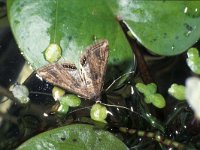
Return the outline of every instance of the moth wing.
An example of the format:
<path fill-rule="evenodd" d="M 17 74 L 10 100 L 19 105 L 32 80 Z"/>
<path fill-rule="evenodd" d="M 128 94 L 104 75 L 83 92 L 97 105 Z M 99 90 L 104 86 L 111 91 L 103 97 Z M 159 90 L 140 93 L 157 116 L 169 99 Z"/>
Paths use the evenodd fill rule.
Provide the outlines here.
<path fill-rule="evenodd" d="M 90 86 L 94 91 L 95 95 L 90 95 L 94 97 L 94 96 L 99 97 L 103 89 L 104 77 L 106 70 L 108 58 L 108 42 L 107 40 L 103 40 L 89 47 L 86 51 L 85 55 L 83 55 L 80 61 L 81 61 L 81 64 L 83 72 L 87 72 L 83 75 L 85 75 L 87 79 L 92 80 L 87 82 L 92 83 L 92 85 L 87 85 Z"/>
<path fill-rule="evenodd" d="M 37 70 L 37 74 L 45 80 L 55 85 L 67 90 L 80 96 L 87 99 L 90 99 L 90 97 L 88 97 L 87 89 L 85 87 L 85 83 L 83 82 L 81 77 L 79 71 L 74 64 L 64 63 L 59 63 L 61 64 L 55 63 L 54 64 L 50 64 L 41 68 Z"/>

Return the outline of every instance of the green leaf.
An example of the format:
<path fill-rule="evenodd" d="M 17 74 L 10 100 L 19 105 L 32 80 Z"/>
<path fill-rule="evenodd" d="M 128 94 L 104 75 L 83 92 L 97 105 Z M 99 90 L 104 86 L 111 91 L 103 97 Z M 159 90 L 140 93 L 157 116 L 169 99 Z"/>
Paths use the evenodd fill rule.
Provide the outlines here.
<path fill-rule="evenodd" d="M 164 55 L 175 55 L 181 53 L 185 51 L 195 43 L 200 37 L 200 1 L 175 1 L 159 0 L 155 1 L 135 0 L 126 0 L 128 1 L 119 0 L 119 6 L 118 15 L 121 15 L 130 28 L 132 32 L 136 39 L 140 42 L 148 49 L 152 52 L 157 54 Z"/>
<path fill-rule="evenodd" d="M 79 0 L 36 0 L 32 1 L 28 0 L 8 0 L 7 5 L 10 23 L 15 37 L 21 51 L 30 64 L 36 69 L 45 65 L 48 63 L 43 54 L 46 48 L 51 44 L 56 44 L 60 46 L 62 51 L 62 55 L 60 61 L 68 61 L 72 63 L 78 64 L 80 56 L 88 45 L 94 44 L 95 40 L 106 39 L 109 41 L 109 54 L 108 69 L 111 74 L 110 79 L 118 77 L 122 74 L 130 71 L 133 67 L 134 57 L 130 46 L 123 32 L 119 23 L 116 19 L 116 17 L 113 11 L 117 4 L 116 1 L 109 1 L 109 6 L 107 0 L 100 0 L 96 1 L 86 0 L 83 1 Z"/>
<path fill-rule="evenodd" d="M 157 85 L 155 83 L 151 83 L 147 85 L 147 90 L 148 88 L 149 93 L 153 94 L 156 93 L 157 89 Z M 147 93 L 146 95 L 148 95 Z"/>
<path fill-rule="evenodd" d="M 152 103 L 152 102 L 149 96 L 145 96 L 144 99 L 145 103 L 149 104 Z"/>
<path fill-rule="evenodd" d="M 60 105 L 57 110 L 57 113 L 60 114 L 65 114 L 69 111 L 69 107 L 67 103 L 64 101 L 60 101 Z"/>
<path fill-rule="evenodd" d="M 141 93 L 146 94 L 147 93 L 148 95 L 149 92 L 147 88 L 147 85 L 146 85 L 142 83 L 137 83 L 136 86 L 137 90 Z"/>
<path fill-rule="evenodd" d="M 146 96 L 148 96 L 148 95 L 156 93 L 157 89 L 157 87 L 155 83 L 151 83 L 146 85 L 142 83 L 138 83 L 137 82 L 136 87 L 138 90 L 138 91 L 142 93 Z"/>
<path fill-rule="evenodd" d="M 166 104 L 164 97 L 160 94 L 153 94 L 149 96 L 152 98 L 149 98 L 153 100 L 151 100 L 153 105 L 158 108 L 163 108 L 167 105 Z"/>
<path fill-rule="evenodd" d="M 98 130 L 94 128 L 94 126 L 83 124 L 76 124 L 74 125 L 70 125 L 63 127 L 62 127 L 45 132 L 34 137 L 27 141 L 19 147 L 18 148 L 17 150 L 46 150 L 50 149 L 63 150 L 88 150 L 92 149 L 99 150 L 124 150 L 128 149 L 124 143 L 123 143 L 113 135 L 109 132 L 98 129 Z"/>

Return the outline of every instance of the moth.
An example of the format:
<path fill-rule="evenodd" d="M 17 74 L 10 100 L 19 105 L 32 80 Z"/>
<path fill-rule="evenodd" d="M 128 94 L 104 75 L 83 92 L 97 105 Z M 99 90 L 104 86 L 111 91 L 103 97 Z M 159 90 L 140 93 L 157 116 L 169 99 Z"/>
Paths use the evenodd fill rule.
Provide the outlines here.
<path fill-rule="evenodd" d="M 66 62 L 61 63 L 57 62 L 58 63 L 52 63 L 37 70 L 37 74 L 45 80 L 51 83 L 75 94 L 85 99 L 92 99 L 98 101 L 101 97 L 101 93 L 103 89 L 104 78 L 107 66 L 108 57 L 109 53 L 108 42 L 107 40 L 101 40 L 92 45 L 91 45 L 87 48 L 85 52 L 80 58 L 80 67 L 78 67 L 74 64 Z"/>

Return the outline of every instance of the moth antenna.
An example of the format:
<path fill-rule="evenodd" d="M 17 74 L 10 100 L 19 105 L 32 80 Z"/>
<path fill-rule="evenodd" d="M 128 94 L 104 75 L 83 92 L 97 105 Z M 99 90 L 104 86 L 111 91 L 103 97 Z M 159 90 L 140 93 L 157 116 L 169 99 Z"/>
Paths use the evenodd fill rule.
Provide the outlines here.
<path fill-rule="evenodd" d="M 68 114 L 70 114 L 81 110 L 88 109 L 89 109 L 93 106 L 89 106 L 87 107 L 79 108 L 75 110 L 69 112 Z"/>
<path fill-rule="evenodd" d="M 38 94 L 43 95 L 52 96 L 52 94 L 41 92 L 39 92 L 35 91 L 37 92 L 31 91 L 30 90 L 29 94 Z"/>
<path fill-rule="evenodd" d="M 133 113 L 134 113 L 139 116 L 143 118 L 144 119 L 146 119 L 144 116 L 133 110 L 124 106 L 116 105 L 107 104 L 103 103 L 100 101 L 97 102 L 105 106 L 112 107 L 125 109 Z"/>

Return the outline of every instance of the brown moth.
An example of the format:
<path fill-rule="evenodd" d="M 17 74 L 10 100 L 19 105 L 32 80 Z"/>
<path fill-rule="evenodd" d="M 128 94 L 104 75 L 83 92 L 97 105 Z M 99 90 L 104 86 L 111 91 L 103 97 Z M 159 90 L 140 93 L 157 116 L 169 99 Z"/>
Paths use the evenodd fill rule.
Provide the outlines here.
<path fill-rule="evenodd" d="M 37 70 L 37 74 L 45 80 L 55 85 L 65 89 L 73 93 L 78 95 L 83 98 L 87 99 L 100 100 L 101 93 L 103 89 L 104 78 L 106 70 L 108 58 L 109 49 L 108 46 L 108 42 L 107 40 L 104 40 L 97 42 L 93 45 L 92 45 L 87 48 L 85 53 L 81 56 L 80 61 L 80 66 L 78 69 L 75 64 L 67 63 L 68 62 L 58 63 L 53 63 L 43 67 Z"/>

